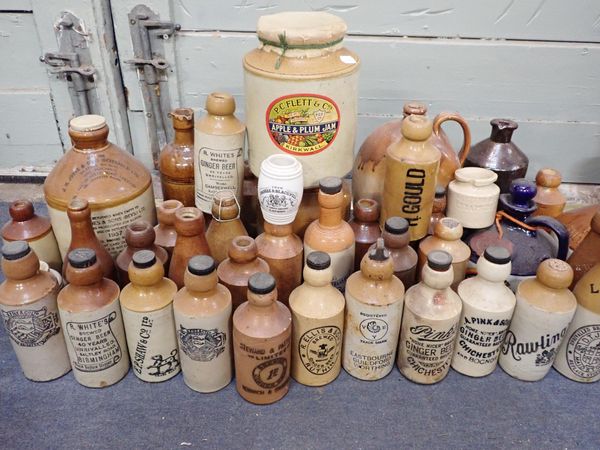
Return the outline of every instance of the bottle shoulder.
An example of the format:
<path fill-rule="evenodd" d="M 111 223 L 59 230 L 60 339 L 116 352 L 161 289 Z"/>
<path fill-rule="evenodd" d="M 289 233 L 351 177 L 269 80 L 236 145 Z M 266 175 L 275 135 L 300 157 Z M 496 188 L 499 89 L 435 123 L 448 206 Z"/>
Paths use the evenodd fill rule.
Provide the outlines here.
<path fill-rule="evenodd" d="M 500 312 L 514 309 L 516 302 L 515 294 L 502 282 L 493 282 L 479 279 L 478 277 L 474 277 L 463 280 L 459 285 L 457 290 L 462 302 L 478 309 L 493 312 Z"/>

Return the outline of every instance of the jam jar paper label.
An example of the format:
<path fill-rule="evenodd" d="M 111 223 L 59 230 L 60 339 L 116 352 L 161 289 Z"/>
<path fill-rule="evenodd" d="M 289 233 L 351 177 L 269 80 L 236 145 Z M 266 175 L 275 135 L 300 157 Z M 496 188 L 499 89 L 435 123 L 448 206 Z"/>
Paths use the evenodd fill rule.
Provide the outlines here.
<path fill-rule="evenodd" d="M 331 145 L 338 133 L 340 125 L 340 113 L 337 104 L 330 98 L 314 94 L 294 94 L 276 98 L 268 107 L 266 113 L 266 123 L 270 137 L 274 144 L 283 151 L 296 156 L 301 156 L 319 153 Z"/>

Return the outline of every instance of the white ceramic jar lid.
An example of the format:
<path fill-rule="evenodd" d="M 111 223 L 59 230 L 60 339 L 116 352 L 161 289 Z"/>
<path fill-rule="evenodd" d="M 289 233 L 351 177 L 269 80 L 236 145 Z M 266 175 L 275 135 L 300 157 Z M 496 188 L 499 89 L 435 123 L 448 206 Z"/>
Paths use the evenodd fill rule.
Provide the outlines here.
<path fill-rule="evenodd" d="M 70 122 L 69 126 L 72 130 L 82 132 L 90 131 L 94 131 L 104 127 L 106 124 L 106 120 L 103 116 L 97 115 L 84 115 L 73 118 Z"/>
<path fill-rule="evenodd" d="M 257 26 L 257 36 L 262 40 L 276 42 L 280 42 L 280 36 L 284 36 L 288 45 L 318 45 L 343 39 L 347 30 L 347 25 L 341 18 L 330 13 L 313 11 L 305 11 L 303 12 L 286 12 L 262 16 L 259 18 Z"/>

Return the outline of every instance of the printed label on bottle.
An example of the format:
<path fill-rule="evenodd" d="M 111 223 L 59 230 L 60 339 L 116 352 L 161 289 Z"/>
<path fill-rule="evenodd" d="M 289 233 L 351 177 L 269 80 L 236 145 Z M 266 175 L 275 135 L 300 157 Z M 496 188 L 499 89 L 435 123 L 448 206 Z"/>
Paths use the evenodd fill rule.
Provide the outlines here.
<path fill-rule="evenodd" d="M 269 185 L 259 189 L 258 195 L 261 208 L 275 215 L 281 215 L 289 213 L 289 211 L 293 211 L 297 206 L 299 200 L 297 192 L 292 191 L 281 186 Z"/>
<path fill-rule="evenodd" d="M 330 146 L 335 139 L 340 128 L 340 111 L 336 103 L 330 98 L 315 94 L 293 94 L 280 97 L 272 101 L 266 109 L 266 124 L 271 140 L 279 149 L 296 156 L 301 156 L 315 154 L 321 152 Z"/>
<path fill-rule="evenodd" d="M 540 336 L 533 340 L 525 339 L 519 339 L 512 329 L 507 332 L 502 350 L 502 354 L 517 362 L 530 363 L 537 367 L 549 366 L 554 360 L 559 345 L 567 330 L 566 327 L 556 333 L 548 334 Z"/>
<path fill-rule="evenodd" d="M 195 361 L 208 362 L 216 358 L 226 350 L 226 333 L 215 328 L 211 329 L 191 328 L 186 328 L 181 324 L 178 333 L 180 345 L 183 352 L 191 359 Z"/>
<path fill-rule="evenodd" d="M 322 375 L 331 371 L 338 360 L 341 352 L 341 345 L 342 331 L 336 326 L 322 326 L 306 331 L 300 338 L 298 345 L 298 352 L 303 365 L 310 373 L 317 375 Z"/>
<path fill-rule="evenodd" d="M 57 311 L 49 311 L 46 306 L 36 310 L 24 309 L 4 310 L 0 311 L 4 322 L 5 328 L 8 333 L 10 338 L 18 345 L 22 347 L 36 347 L 44 345 L 51 337 L 59 333 L 60 329 L 60 325 L 59 316 Z"/>

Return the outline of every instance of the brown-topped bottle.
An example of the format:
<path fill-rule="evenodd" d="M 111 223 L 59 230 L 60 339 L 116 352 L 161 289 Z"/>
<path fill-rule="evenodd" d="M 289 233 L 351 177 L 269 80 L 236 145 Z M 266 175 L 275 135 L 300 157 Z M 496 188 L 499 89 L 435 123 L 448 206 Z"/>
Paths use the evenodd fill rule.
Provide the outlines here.
<path fill-rule="evenodd" d="M 562 213 L 566 203 L 566 197 L 558 189 L 562 180 L 560 172 L 558 170 L 550 168 L 543 168 L 538 171 L 536 178 L 537 192 L 533 200 L 537 204 L 537 209 L 533 215 L 542 215 L 556 218 Z"/>
<path fill-rule="evenodd" d="M 417 253 L 413 248 L 409 246 L 409 225 L 405 218 L 397 217 L 391 217 L 386 220 L 382 234 L 385 246 L 389 251 L 392 259 L 394 270 L 394 275 L 400 279 L 406 290 L 417 282 L 416 278 L 418 257 Z M 373 250 L 374 244 L 371 248 Z"/>
<path fill-rule="evenodd" d="M 6 242 L 13 241 L 26 241 L 41 261 L 46 262 L 53 269 L 60 272 L 62 268 L 62 261 L 55 236 L 49 219 L 45 217 L 37 215 L 34 210 L 33 204 L 27 200 L 16 200 L 9 207 L 9 214 L 11 218 L 2 228 L 1 233 L 2 237 Z"/>
<path fill-rule="evenodd" d="M 157 208 L 158 223 L 154 228 L 156 236 L 155 239 L 155 244 L 165 249 L 168 253 L 170 259 L 176 242 L 177 234 L 174 224 L 176 211 L 184 205 L 179 200 L 168 200 L 161 203 Z"/>
<path fill-rule="evenodd" d="M 360 264 L 363 257 L 369 249 L 377 240 L 381 235 L 381 230 L 379 224 L 379 217 L 380 209 L 379 204 L 376 200 L 368 199 L 359 199 L 354 206 L 354 218 L 348 222 L 353 229 L 355 237 L 355 246 L 354 271 L 360 270 Z"/>
<path fill-rule="evenodd" d="M 194 165 L 194 111 L 190 108 L 177 108 L 169 113 L 174 131 L 174 140 L 164 146 L 160 154 L 158 164 L 160 175 L 163 197 L 166 201 L 172 199 L 181 201 L 184 206 L 195 206 Z"/>
<path fill-rule="evenodd" d="M 243 224 L 240 219 L 240 208 L 233 191 L 228 190 L 224 190 L 215 193 L 213 197 L 212 214 L 212 219 L 207 228 L 206 236 L 212 256 L 218 264 L 227 258 L 230 244 L 235 237 L 240 236 L 247 236 L 248 234 Z"/>
<path fill-rule="evenodd" d="M 574 273 L 573 280 L 571 287 L 572 289 L 582 277 L 596 264 L 600 261 L 600 210 L 592 218 L 590 225 L 590 230 L 586 236 L 579 245 L 569 257 L 567 261 L 573 269 Z"/>

